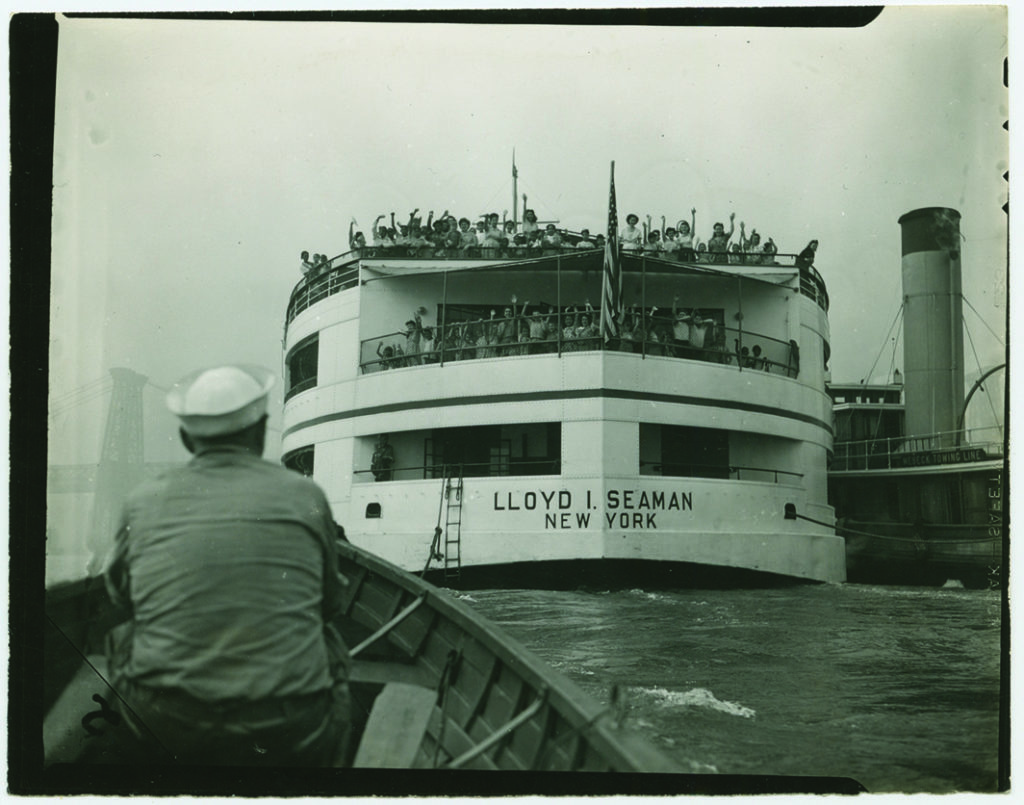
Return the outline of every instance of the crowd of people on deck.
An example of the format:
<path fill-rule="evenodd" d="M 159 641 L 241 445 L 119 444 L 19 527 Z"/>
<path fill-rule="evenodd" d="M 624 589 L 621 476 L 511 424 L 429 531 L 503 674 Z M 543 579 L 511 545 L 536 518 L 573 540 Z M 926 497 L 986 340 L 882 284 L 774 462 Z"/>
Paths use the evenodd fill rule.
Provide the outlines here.
<path fill-rule="evenodd" d="M 375 250 L 399 250 L 408 257 L 476 257 L 491 259 L 555 255 L 570 250 L 604 249 L 606 236 L 586 228 L 577 233 L 556 227 L 556 222 L 539 220 L 523 194 L 524 211 L 522 222 L 508 217 L 508 210 L 480 215 L 474 221 L 467 217 L 456 217 L 446 209 L 436 221 L 432 210 L 423 221 L 419 208 L 412 211 L 405 223 L 397 222 L 395 212 L 378 215 L 372 226 L 369 243 L 353 217 L 349 226 L 349 249 L 357 253 L 371 246 Z M 776 264 L 777 246 L 771 236 L 764 238 L 754 227 L 747 233 L 745 222 L 740 222 L 738 236 L 735 240 L 735 213 L 730 213 L 728 231 L 722 222 L 716 222 L 706 240 L 699 239 L 696 233 L 696 209 L 692 207 L 690 219 L 680 219 L 675 226 L 667 225 L 666 216 L 661 217 L 660 227 L 655 225 L 649 214 L 643 224 L 635 213 L 627 214 L 625 225 L 619 228 L 618 238 L 623 252 L 650 255 L 683 262 L 768 265 Z M 312 260 L 304 250 L 301 265 L 303 276 L 315 277 L 330 267 L 327 255 L 314 254 Z M 813 263 L 818 241 L 813 239 L 796 257 L 796 266 L 808 269 Z"/>
<path fill-rule="evenodd" d="M 487 317 L 465 318 L 433 326 L 423 326 L 422 317 L 428 312 L 423 306 L 416 309 L 402 331 L 376 340 L 376 360 L 364 354 L 364 370 L 372 371 L 470 359 L 607 349 L 651 355 L 697 359 L 768 371 L 781 371 L 794 378 L 799 372 L 799 351 L 797 343 L 778 343 L 773 358 L 767 357 L 760 344 L 743 345 L 741 333 L 734 330 L 731 348 L 727 343 L 730 335 L 721 321 L 696 309 L 682 309 L 678 295 L 674 298 L 670 316 L 657 307 L 641 308 L 635 304 L 623 309 L 615 320 L 615 337 L 605 342 L 600 329 L 600 311 L 586 301 L 582 309 L 575 305 L 559 309 L 552 305 L 531 308 L 528 299 L 519 308 L 517 296 L 513 296 L 500 315 L 492 308 Z"/>
<path fill-rule="evenodd" d="M 322 254 L 316 253 L 310 256 L 309 252 L 304 250 L 300 255 L 300 269 L 303 277 L 308 278 L 314 277 L 326 272 L 330 267 L 330 261 L 326 254 Z"/>

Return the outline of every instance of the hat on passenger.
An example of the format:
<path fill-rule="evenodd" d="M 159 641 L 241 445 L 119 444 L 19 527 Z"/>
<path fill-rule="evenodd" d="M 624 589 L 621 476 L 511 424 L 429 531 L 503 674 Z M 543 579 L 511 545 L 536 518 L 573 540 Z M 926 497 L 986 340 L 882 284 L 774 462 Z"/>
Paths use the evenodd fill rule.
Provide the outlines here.
<path fill-rule="evenodd" d="M 262 367 L 251 365 L 231 365 L 198 370 L 177 381 L 166 396 L 166 403 L 169 410 L 180 418 L 184 430 L 192 436 L 203 437 L 226 435 L 239 431 L 259 421 L 266 414 L 268 393 L 275 381 L 274 375 Z"/>

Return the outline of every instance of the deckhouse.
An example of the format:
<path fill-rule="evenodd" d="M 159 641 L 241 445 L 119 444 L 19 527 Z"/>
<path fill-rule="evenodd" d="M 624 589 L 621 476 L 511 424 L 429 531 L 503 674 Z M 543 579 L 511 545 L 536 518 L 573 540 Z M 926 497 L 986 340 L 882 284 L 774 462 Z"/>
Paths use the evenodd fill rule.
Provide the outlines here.
<path fill-rule="evenodd" d="M 621 292 L 612 338 L 600 333 L 606 253 L 600 248 L 523 249 L 514 245 L 500 248 L 366 247 L 335 257 L 318 275 L 304 278 L 292 291 L 285 318 L 284 462 L 313 476 L 326 490 L 335 515 L 352 541 L 412 570 L 442 571 L 447 579 L 489 569 L 491 581 L 554 572 L 547 580 L 582 585 L 598 571 L 667 570 L 679 584 L 750 572 L 811 580 L 842 581 L 845 577 L 843 540 L 820 523 L 834 522 L 827 500 L 826 458 L 832 446 L 831 404 L 824 388 L 829 351 L 828 296 L 820 274 L 791 255 L 620 252 Z M 787 502 L 811 519 L 784 519 Z"/>

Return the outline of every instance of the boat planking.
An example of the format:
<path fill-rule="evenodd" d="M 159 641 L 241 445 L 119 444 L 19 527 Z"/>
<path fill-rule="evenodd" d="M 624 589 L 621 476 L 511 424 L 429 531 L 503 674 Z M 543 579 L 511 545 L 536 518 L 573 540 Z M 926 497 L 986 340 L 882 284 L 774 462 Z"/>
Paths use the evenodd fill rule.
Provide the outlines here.
<path fill-rule="evenodd" d="M 339 542 L 339 566 L 346 581 L 343 613 L 335 624 L 353 655 L 349 681 L 353 702 L 351 749 L 337 764 L 368 768 L 570 771 L 676 772 L 680 769 L 648 743 L 619 724 L 616 708 L 603 706 L 500 629 L 445 591 L 348 542 Z M 52 699 L 44 725 L 45 764 L 100 762 L 104 743 L 118 727 L 107 718 L 107 702 L 114 694 L 105 681 L 105 662 L 96 651 L 103 634 L 119 620 L 102 600 L 103 587 L 94 580 L 90 586 L 54 592 L 51 622 L 61 636 L 47 643 L 47 669 L 63 669 L 72 677 Z M 75 674 L 65 670 L 75 664 L 66 633 L 80 652 Z"/>

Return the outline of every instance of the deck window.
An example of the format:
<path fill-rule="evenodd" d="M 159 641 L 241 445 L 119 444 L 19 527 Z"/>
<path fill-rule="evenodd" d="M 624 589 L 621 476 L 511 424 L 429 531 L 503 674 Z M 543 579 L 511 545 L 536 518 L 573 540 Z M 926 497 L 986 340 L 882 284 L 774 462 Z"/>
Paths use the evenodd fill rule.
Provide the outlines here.
<path fill-rule="evenodd" d="M 315 387 L 317 383 L 318 363 L 318 333 L 300 342 L 289 354 L 286 361 L 286 387 L 285 400 L 304 390 Z"/>
<path fill-rule="evenodd" d="M 439 478 L 460 468 L 464 477 L 492 477 L 560 474 L 561 436 L 560 423 L 527 423 L 514 425 L 474 426 L 457 428 L 435 429 L 424 439 L 424 478 Z"/>
<path fill-rule="evenodd" d="M 640 474 L 679 477 L 694 477 L 726 479 L 730 478 L 729 447 L 729 431 L 705 428 L 641 423 Z"/>

